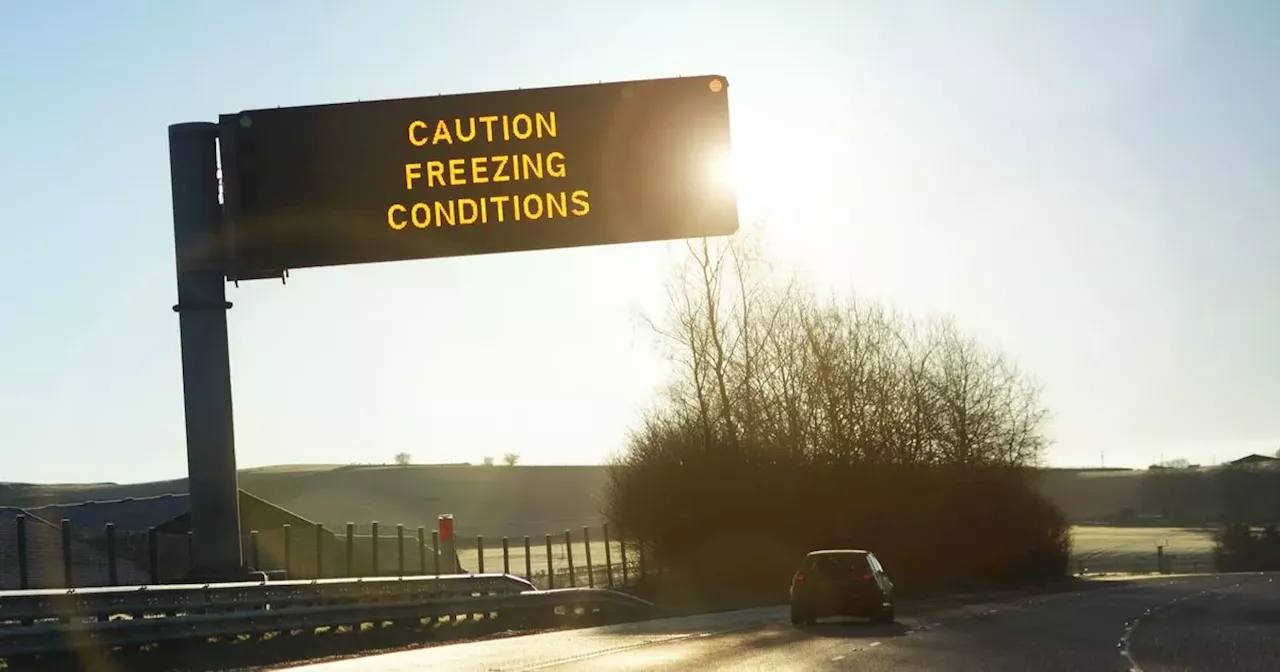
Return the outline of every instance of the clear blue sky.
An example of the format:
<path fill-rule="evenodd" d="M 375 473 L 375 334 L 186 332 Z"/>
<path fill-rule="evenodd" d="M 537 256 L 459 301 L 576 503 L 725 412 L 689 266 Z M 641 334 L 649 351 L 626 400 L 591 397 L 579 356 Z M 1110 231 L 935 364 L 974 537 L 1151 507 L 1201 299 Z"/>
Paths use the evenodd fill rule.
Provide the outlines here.
<path fill-rule="evenodd" d="M 0 481 L 140 481 L 185 474 L 165 126 L 242 109 L 715 72 L 728 75 L 744 212 L 763 218 L 770 252 L 821 286 L 858 291 L 916 313 L 945 313 L 1012 355 L 1043 382 L 1054 413 L 1052 463 L 1141 465 L 1161 456 L 1207 461 L 1280 445 L 1280 2 L 828 2 L 790 10 L 781 2 L 294 2 L 7 3 L 0 11 L 0 417 L 4 453 Z M 384 461 L 403 449 L 422 461 L 470 460 L 514 450 L 530 463 L 595 463 L 619 448 L 667 371 L 638 315 L 660 310 L 671 247 L 662 244 L 298 271 L 287 284 L 249 283 L 232 290 L 231 337 L 240 465 Z"/>

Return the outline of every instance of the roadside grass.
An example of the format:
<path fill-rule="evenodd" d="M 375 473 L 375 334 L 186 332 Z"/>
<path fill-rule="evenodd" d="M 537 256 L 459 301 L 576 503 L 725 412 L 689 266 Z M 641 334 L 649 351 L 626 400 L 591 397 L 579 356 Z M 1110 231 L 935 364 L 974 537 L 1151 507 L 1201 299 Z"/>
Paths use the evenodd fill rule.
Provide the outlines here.
<path fill-rule="evenodd" d="M 1157 572 L 1157 546 L 1162 546 L 1171 571 L 1177 573 L 1192 573 L 1212 571 L 1213 530 L 1208 528 L 1150 527 L 1126 527 L 1091 525 L 1077 525 L 1072 528 L 1073 543 L 1071 571 L 1076 572 L 1083 568 L 1086 573 Z"/>

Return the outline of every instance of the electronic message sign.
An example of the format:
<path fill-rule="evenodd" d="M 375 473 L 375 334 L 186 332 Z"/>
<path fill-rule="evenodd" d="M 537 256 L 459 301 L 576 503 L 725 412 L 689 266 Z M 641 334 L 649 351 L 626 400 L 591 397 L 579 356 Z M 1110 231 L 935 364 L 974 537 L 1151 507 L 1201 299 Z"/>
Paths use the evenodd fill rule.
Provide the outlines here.
<path fill-rule="evenodd" d="M 735 192 L 715 174 L 729 159 L 730 133 L 726 78 L 702 76 L 247 111 L 221 117 L 220 141 L 229 230 L 230 279 L 268 277 L 286 269 L 729 235 L 739 227 Z"/>

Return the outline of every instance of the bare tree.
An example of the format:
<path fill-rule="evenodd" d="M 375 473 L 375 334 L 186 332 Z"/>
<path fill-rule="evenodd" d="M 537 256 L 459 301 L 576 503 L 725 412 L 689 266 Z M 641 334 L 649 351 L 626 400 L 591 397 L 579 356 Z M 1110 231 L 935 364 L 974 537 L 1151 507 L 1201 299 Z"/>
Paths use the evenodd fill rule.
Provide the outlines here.
<path fill-rule="evenodd" d="M 407 466 L 411 464 L 411 454 L 407 452 L 399 452 L 394 457 L 395 464 L 402 466 Z"/>
<path fill-rule="evenodd" d="M 508 452 L 503 455 L 503 461 L 506 466 L 516 466 L 517 463 L 520 457 L 519 453 Z"/>
<path fill-rule="evenodd" d="M 494 458 L 490 456 L 485 456 L 483 459 L 483 466 L 494 466 L 495 462 Z"/>
<path fill-rule="evenodd" d="M 714 242 L 704 240 L 688 243 L 686 262 L 667 289 L 671 307 L 665 320 L 650 320 L 677 371 L 664 402 L 645 422 L 659 427 L 687 423 L 699 430 L 701 450 L 751 452 L 757 460 L 795 459 L 825 463 L 983 464 L 1030 465 L 1037 463 L 1047 443 L 1041 429 L 1048 412 L 1041 406 L 1038 387 L 1002 355 L 960 332 L 950 320 L 914 321 L 874 302 L 834 298 L 822 301 L 791 278 L 775 277 L 749 239 L 733 238 Z"/>

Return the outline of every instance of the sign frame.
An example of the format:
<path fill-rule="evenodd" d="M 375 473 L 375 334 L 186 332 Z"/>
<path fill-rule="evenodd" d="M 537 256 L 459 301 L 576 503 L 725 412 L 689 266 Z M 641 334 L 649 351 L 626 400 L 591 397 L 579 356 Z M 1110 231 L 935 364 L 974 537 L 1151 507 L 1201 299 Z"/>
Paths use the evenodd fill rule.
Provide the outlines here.
<path fill-rule="evenodd" d="M 335 266 L 700 238 L 735 234 L 739 227 L 736 186 L 716 182 L 709 173 L 698 188 L 690 176 L 732 159 L 727 77 L 711 74 L 688 77 L 634 80 L 240 111 L 219 116 L 225 228 L 226 277 L 232 281 L 285 277 L 290 269 Z M 483 237 L 473 228 L 444 228 L 440 221 L 398 231 L 407 251 L 379 254 L 390 246 L 384 224 L 349 224 L 336 212 L 373 212 L 370 203 L 391 193 L 389 166 L 405 172 L 401 192 L 422 186 L 422 175 L 415 185 L 404 157 L 434 151 L 435 145 L 405 149 L 415 138 L 411 125 L 400 155 L 377 154 L 387 149 L 390 133 L 382 132 L 375 143 L 366 139 L 372 128 L 350 121 L 389 117 L 408 123 L 402 109 L 445 110 L 436 121 L 464 123 L 448 112 L 489 107 L 505 119 L 521 116 L 521 101 L 562 99 L 562 110 L 551 109 L 551 141 L 539 135 L 533 149 L 551 172 L 551 155 L 559 154 L 559 178 L 566 176 L 591 192 L 593 213 L 581 216 L 582 231 L 551 220 L 552 203 L 548 200 L 547 219 L 519 233 L 513 225 L 489 224 Z M 278 168 L 291 159 L 315 156 L 325 159 L 306 166 L 314 182 L 282 178 Z M 458 201 L 479 198 L 495 189 L 428 183 L 427 189 L 456 190 Z M 302 226 L 309 204 L 296 204 L 300 192 L 320 193 L 314 230 Z M 497 144 L 505 152 L 517 142 L 510 137 L 495 141 L 491 125 L 488 141 L 477 139 L 478 151 Z M 479 155 L 458 151 L 451 143 L 444 150 L 451 165 L 461 157 L 474 163 Z M 270 136 L 272 122 L 278 130 L 294 114 L 301 131 Z M 310 129 L 343 129 L 322 145 Z M 254 119 L 267 119 L 261 142 L 252 139 Z M 292 232 L 315 231 L 289 252 Z M 450 242 L 435 248 L 419 239 L 432 235 Z M 530 183 L 548 189 L 549 176 L 539 173 Z M 252 190 L 265 205 L 256 210 L 245 190 Z M 374 182 L 366 169 L 376 162 L 381 181 Z M 278 172 L 254 179 L 253 170 L 271 171 Z M 355 146 L 372 146 L 368 153 L 356 153 Z M 254 162 L 254 150 L 270 158 Z M 295 199 L 291 216 L 280 216 Z M 574 123 L 586 129 L 576 137 Z M 307 249 L 323 251 L 307 258 Z M 324 237 L 340 228 L 341 236 Z M 514 212 L 521 195 L 511 201 Z M 407 129 L 398 128 L 398 141 Z M 701 100 L 693 92 L 706 91 Z"/>

